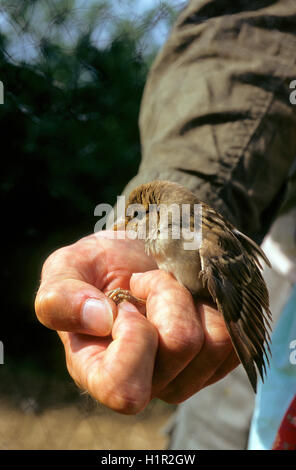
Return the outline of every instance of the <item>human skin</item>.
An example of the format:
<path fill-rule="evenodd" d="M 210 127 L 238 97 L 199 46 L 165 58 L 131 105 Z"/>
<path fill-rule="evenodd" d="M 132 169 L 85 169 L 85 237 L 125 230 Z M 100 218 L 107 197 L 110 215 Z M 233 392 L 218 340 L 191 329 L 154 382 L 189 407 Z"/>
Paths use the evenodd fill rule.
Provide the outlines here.
<path fill-rule="evenodd" d="M 157 397 L 169 403 L 180 403 L 211 383 L 218 381 L 238 365 L 239 361 L 233 349 L 223 318 L 213 305 L 193 301 L 191 294 L 169 274 L 158 269 L 154 260 L 146 255 L 142 241 L 126 239 L 114 239 L 114 232 L 104 231 L 86 237 L 71 245 L 55 251 L 44 263 L 40 285 L 35 302 L 35 308 L 38 319 L 47 327 L 57 331 L 64 345 L 68 371 L 77 385 L 109 408 L 124 414 L 134 414 L 144 409 L 153 398 Z M 103 293 L 118 287 L 131 290 L 133 295 L 146 300 L 146 314 L 143 307 L 124 302 L 117 305 Z M 102 300 L 101 309 L 96 310 L 97 304 L 89 299 Z M 90 317 L 86 315 L 84 305 L 91 305 Z"/>

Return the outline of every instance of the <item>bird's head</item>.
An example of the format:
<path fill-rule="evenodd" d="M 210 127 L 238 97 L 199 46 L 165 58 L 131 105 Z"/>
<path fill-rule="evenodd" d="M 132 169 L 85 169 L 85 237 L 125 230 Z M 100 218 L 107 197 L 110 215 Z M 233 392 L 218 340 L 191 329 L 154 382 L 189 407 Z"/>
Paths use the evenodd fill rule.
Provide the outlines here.
<path fill-rule="evenodd" d="M 147 250 L 152 252 L 160 248 L 164 249 L 169 241 L 181 239 L 181 230 L 187 228 L 189 231 L 192 226 L 192 218 L 194 207 L 196 200 L 194 194 L 179 184 L 167 181 L 151 181 L 153 182 L 143 184 L 135 188 L 129 195 L 125 210 L 125 219 L 123 223 L 119 228 L 123 228 L 131 234 L 131 238 L 142 239 L 145 243 Z M 183 211 L 184 205 L 188 207 L 188 212 L 187 223 L 185 211 Z"/>

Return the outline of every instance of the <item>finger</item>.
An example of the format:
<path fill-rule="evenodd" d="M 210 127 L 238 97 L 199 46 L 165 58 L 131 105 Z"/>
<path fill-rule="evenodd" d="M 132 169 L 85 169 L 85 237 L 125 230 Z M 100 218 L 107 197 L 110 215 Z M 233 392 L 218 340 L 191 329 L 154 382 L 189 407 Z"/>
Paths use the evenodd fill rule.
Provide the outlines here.
<path fill-rule="evenodd" d="M 129 289 L 129 280 L 132 273 L 137 273 L 139 270 L 144 271 L 152 270 L 157 268 L 156 261 L 145 253 L 144 245 L 142 241 L 138 240 L 123 239 L 113 240 L 114 232 L 107 231 L 103 231 L 95 234 L 94 236 L 104 247 L 104 260 L 105 266 L 108 272 L 108 276 L 105 282 L 107 281 L 109 290 L 119 287 L 125 289 Z M 125 236 L 126 232 L 115 232 L 117 235 L 123 234 Z M 99 279 L 101 275 L 98 273 Z"/>
<path fill-rule="evenodd" d="M 133 414 L 142 410 L 150 402 L 152 378 L 158 339 L 156 330 L 146 318 L 137 311 L 136 307 L 124 301 L 118 308 L 118 314 L 112 331 L 113 341 L 109 338 L 95 338 L 84 335 L 69 333 L 59 333 L 65 347 L 68 369 L 75 382 L 90 393 L 94 398 L 113 410 L 126 414 Z"/>
<path fill-rule="evenodd" d="M 237 355 L 234 350 L 231 350 L 231 351 L 228 356 L 223 363 L 210 378 L 204 385 L 204 387 L 213 384 L 222 379 L 229 373 L 237 367 L 240 363 L 239 359 Z"/>
<path fill-rule="evenodd" d="M 110 335 L 116 313 L 116 305 L 93 285 L 95 276 L 97 282 L 102 283 L 107 271 L 104 253 L 93 237 L 87 237 L 75 244 L 58 250 L 49 257 L 43 267 L 41 283 L 35 301 L 35 308 L 38 319 L 46 326 L 53 329 L 77 332 L 94 335 Z"/>
<path fill-rule="evenodd" d="M 153 382 L 153 394 L 156 394 L 178 375 L 195 356 L 201 348 L 203 341 L 203 331 L 201 325 L 200 318 L 196 309 L 191 295 L 188 290 L 179 284 L 171 275 L 160 270 L 157 270 L 132 276 L 130 283 L 132 293 L 138 297 L 147 299 L 146 307 L 148 320 L 156 327 L 159 335 L 159 346 L 155 368 Z"/>
<path fill-rule="evenodd" d="M 48 258 L 43 267 L 41 283 L 35 301 L 35 308 L 38 319 L 46 326 L 53 329 L 77 332 L 94 335 L 110 335 L 113 323 L 117 310 L 115 304 L 101 292 L 118 287 L 129 288 L 129 279 L 132 273 L 138 270 L 138 266 L 145 270 L 155 267 L 155 262 L 145 254 L 143 244 L 137 241 L 123 240 L 116 240 L 112 238 L 114 232 L 98 232 L 100 233 L 86 237 L 71 245 L 56 251 Z"/>
<path fill-rule="evenodd" d="M 223 317 L 214 307 L 204 304 L 198 304 L 197 307 L 200 313 L 205 336 L 205 340 L 202 348 L 199 353 L 189 365 L 163 390 L 157 396 L 166 402 L 177 404 L 182 402 L 206 386 L 224 376 L 237 366 L 238 362 L 233 353 L 233 347 Z"/>

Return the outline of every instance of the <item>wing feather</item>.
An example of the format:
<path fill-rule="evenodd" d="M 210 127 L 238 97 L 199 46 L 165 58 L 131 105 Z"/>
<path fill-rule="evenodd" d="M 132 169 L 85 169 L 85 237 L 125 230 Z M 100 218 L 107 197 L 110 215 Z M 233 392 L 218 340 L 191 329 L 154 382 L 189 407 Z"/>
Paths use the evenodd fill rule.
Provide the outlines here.
<path fill-rule="evenodd" d="M 217 236 L 213 230 L 204 233 L 202 246 L 199 251 L 202 263 L 202 270 L 200 274 L 203 284 L 208 290 L 221 313 L 222 313 L 234 347 L 240 360 L 246 371 L 253 389 L 256 393 L 257 375 L 257 370 L 263 380 L 266 373 L 266 363 L 269 364 L 270 350 L 269 344 L 270 338 L 269 334 L 271 314 L 270 315 L 268 292 L 259 268 L 258 256 L 262 257 L 268 265 L 268 260 L 260 248 L 250 239 L 231 227 L 230 224 L 225 223 L 222 217 L 216 214 L 215 224 L 219 220 L 219 250 L 211 250 L 213 243 L 213 237 Z M 211 216 L 214 222 L 213 210 L 211 210 Z M 204 215 L 208 218 L 208 214 Z"/>

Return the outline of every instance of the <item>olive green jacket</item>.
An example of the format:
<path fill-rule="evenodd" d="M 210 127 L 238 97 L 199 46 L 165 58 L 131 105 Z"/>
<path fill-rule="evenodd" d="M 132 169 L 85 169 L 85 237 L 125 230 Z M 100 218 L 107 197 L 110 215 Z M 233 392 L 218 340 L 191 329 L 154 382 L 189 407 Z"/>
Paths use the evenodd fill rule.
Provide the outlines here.
<path fill-rule="evenodd" d="M 142 147 L 142 159 L 138 173 L 126 187 L 124 193 L 128 194 L 136 185 L 156 179 L 176 181 L 193 190 L 201 200 L 208 202 L 242 230 L 258 241 L 262 240 L 276 214 L 294 205 L 296 201 L 296 177 L 292 167 L 296 156 L 296 103 L 291 82 L 296 79 L 296 0 L 192 0 L 179 17 L 166 44 L 160 52 L 150 72 L 144 93 L 140 116 L 140 127 Z"/>

